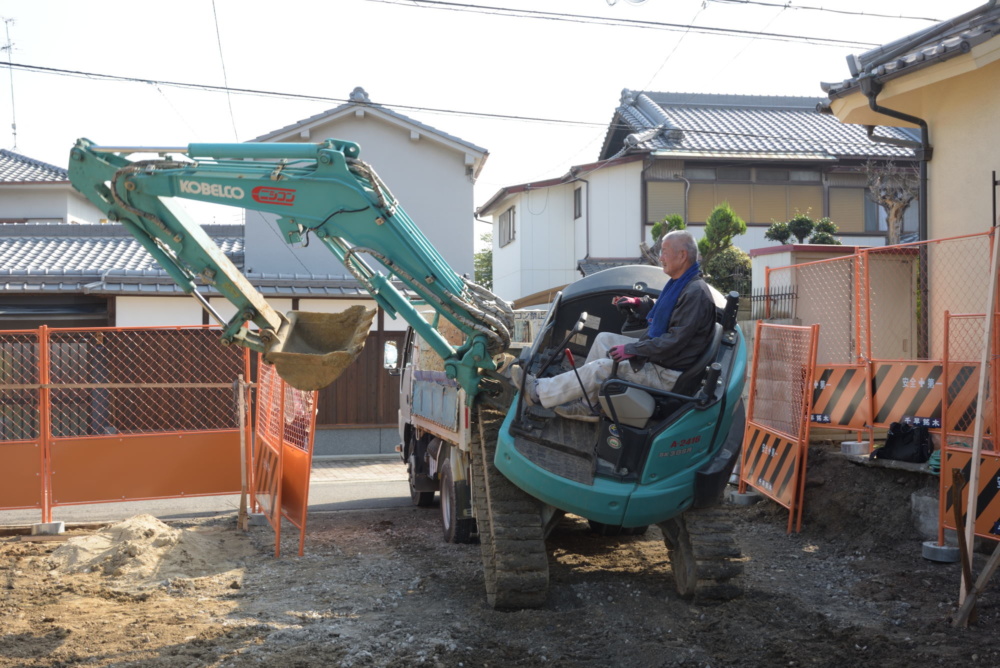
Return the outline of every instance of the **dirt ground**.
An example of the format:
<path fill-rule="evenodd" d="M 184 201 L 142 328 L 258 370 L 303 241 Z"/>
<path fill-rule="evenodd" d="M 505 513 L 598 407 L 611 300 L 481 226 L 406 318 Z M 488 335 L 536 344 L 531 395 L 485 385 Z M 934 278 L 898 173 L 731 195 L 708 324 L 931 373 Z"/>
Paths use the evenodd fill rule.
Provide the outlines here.
<path fill-rule="evenodd" d="M 937 483 L 928 475 L 861 467 L 817 447 L 812 452 L 803 532 L 786 535 L 787 511 L 770 502 L 726 507 L 736 524 L 746 561 L 744 596 L 721 604 L 691 604 L 676 595 L 659 530 L 653 527 L 642 537 L 607 538 L 591 533 L 583 520 L 568 516 L 549 539 L 551 593 L 544 609 L 499 613 L 486 606 L 479 547 L 441 542 L 437 510 L 413 508 L 316 514 L 310 517 L 305 557 L 273 558 L 273 535 L 268 527 L 254 527 L 247 536 L 235 529 L 235 516 L 168 524 L 144 515 L 100 531 L 76 532 L 68 543 L 29 543 L 15 536 L 0 538 L 0 666 L 285 666 L 638 666 L 758 667 L 763 666 L 1000 666 L 1000 576 L 980 600 L 977 623 L 957 630 L 949 623 L 957 604 L 960 565 L 932 563 L 921 558 L 921 539 L 910 520 L 910 495 Z M 296 555 L 298 532 L 288 527 L 282 554 Z M 986 560 L 991 544 L 975 556 L 977 574 Z"/>

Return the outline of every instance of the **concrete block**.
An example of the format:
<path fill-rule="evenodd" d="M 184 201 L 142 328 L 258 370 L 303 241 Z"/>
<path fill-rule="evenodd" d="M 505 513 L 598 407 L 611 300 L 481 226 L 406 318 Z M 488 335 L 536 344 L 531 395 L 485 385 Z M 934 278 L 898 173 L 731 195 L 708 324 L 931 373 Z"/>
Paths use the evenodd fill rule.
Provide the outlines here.
<path fill-rule="evenodd" d="M 267 526 L 268 522 L 267 517 L 262 513 L 249 513 L 248 517 L 250 526 Z"/>
<path fill-rule="evenodd" d="M 32 525 L 31 535 L 57 535 L 65 532 L 65 523 L 61 521 L 56 522 L 44 523 L 39 523 Z"/>
<path fill-rule="evenodd" d="M 734 505 L 743 506 L 747 506 L 755 504 L 760 501 L 763 497 L 759 494 L 753 491 L 740 494 L 736 489 L 726 490 L 725 497 L 726 501 Z"/>
<path fill-rule="evenodd" d="M 954 563 L 959 561 L 960 557 L 960 553 L 958 548 L 949 545 L 939 546 L 935 540 L 930 541 L 925 541 L 922 546 L 922 556 L 926 559 L 941 563 Z"/>
<path fill-rule="evenodd" d="M 870 451 L 870 441 L 845 441 L 841 443 L 841 453 L 847 455 L 867 455 Z"/>

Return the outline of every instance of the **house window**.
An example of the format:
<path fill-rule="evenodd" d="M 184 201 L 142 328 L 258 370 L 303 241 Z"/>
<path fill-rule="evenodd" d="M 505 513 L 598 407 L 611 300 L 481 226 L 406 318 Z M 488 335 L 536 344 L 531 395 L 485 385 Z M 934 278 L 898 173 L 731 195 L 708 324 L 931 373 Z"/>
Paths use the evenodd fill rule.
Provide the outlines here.
<path fill-rule="evenodd" d="M 751 181 L 751 172 L 750 168 L 733 168 L 719 168 L 716 170 L 718 180 L 723 181 Z"/>
<path fill-rule="evenodd" d="M 499 234 L 499 246 L 503 247 L 512 242 L 515 238 L 515 207 L 512 206 L 502 213 L 499 220 L 500 225 Z"/>
<path fill-rule="evenodd" d="M 757 182 L 786 182 L 790 180 L 790 174 L 789 170 L 775 169 L 757 169 Z"/>
<path fill-rule="evenodd" d="M 579 219 L 583 215 L 582 198 L 582 187 L 578 187 L 574 190 L 573 197 L 573 203 L 574 219 Z"/>
<path fill-rule="evenodd" d="M 692 180 L 716 180 L 716 170 L 713 168 L 685 168 L 684 173 L 685 177 Z"/>

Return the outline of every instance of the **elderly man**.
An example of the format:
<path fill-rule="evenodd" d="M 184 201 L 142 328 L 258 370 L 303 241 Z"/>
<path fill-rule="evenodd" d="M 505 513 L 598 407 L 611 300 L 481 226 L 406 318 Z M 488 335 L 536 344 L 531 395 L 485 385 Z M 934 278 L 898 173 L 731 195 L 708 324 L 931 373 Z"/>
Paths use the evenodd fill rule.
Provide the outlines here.
<path fill-rule="evenodd" d="M 629 307 L 647 318 L 649 324 L 646 334 L 640 339 L 608 332 L 598 334 L 588 354 L 586 363 L 577 369 L 549 378 L 536 378 L 529 374 L 523 387 L 526 402 L 554 409 L 559 416 L 577 420 L 596 421 L 597 393 L 602 382 L 610 377 L 614 361 L 632 360 L 638 363 L 622 364 L 618 371 L 619 377 L 641 384 L 666 390 L 672 389 L 678 377 L 697 360 L 708 344 L 716 318 L 716 307 L 710 288 L 700 276 L 697 243 L 687 231 L 673 231 L 663 238 L 660 257 L 662 269 L 671 278 L 655 303 L 647 297 L 616 297 L 613 303 Z M 513 367 L 512 378 L 519 388 L 524 374 L 520 367 Z"/>

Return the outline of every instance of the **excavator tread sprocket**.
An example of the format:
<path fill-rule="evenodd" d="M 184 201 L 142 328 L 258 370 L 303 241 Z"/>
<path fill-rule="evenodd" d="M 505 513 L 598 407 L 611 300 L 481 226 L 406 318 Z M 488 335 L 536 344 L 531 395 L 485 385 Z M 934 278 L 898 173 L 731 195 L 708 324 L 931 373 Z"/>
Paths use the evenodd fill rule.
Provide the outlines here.
<path fill-rule="evenodd" d="M 701 509 L 691 509 L 679 516 L 659 524 L 668 551 L 677 591 L 683 598 L 707 600 L 730 600 L 743 594 L 739 581 L 744 565 L 740 548 L 736 540 L 734 528 L 720 507 Z"/>
<path fill-rule="evenodd" d="M 494 461 L 498 433 L 505 414 L 481 403 L 476 410 L 478 429 L 473 429 L 472 456 L 473 499 L 479 530 L 488 603 L 495 609 L 537 608 L 543 605 L 547 597 L 549 577 L 547 553 L 545 547 L 541 504 L 514 485 L 495 468 Z"/>

